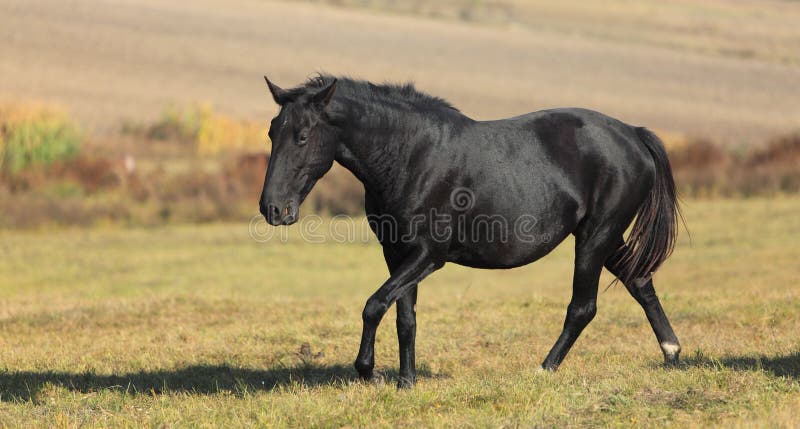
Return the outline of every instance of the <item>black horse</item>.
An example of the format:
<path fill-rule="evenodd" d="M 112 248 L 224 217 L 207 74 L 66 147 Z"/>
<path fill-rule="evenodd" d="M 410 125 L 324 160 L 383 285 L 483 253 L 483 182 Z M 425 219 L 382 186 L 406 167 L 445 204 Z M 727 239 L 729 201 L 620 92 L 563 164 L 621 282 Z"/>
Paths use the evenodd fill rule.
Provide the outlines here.
<path fill-rule="evenodd" d="M 654 290 L 651 275 L 672 252 L 677 232 L 678 209 L 670 165 L 662 143 L 653 133 L 590 110 L 570 108 L 541 111 L 498 121 L 473 121 L 444 100 L 418 92 L 412 85 L 377 85 L 367 82 L 321 75 L 296 88 L 284 90 L 267 80 L 270 92 L 281 109 L 270 125 L 272 149 L 259 209 L 271 225 L 288 225 L 297 221 L 299 206 L 317 181 L 337 161 L 364 183 L 366 212 L 372 228 L 382 246 L 391 277 L 367 300 L 363 313 L 363 332 L 355 367 L 363 379 L 374 379 L 374 341 L 377 327 L 390 306 L 397 301 L 397 327 L 400 356 L 399 388 L 415 384 L 415 349 L 417 284 L 447 262 L 482 268 L 509 268 L 525 265 L 545 256 L 571 233 L 575 236 L 575 256 L 572 299 L 568 306 L 562 333 L 541 365 L 545 370 L 556 370 L 579 335 L 595 315 L 599 278 L 603 266 L 615 274 L 645 311 L 668 364 L 677 362 L 680 346 Z M 626 241 L 622 235 L 636 218 Z"/>

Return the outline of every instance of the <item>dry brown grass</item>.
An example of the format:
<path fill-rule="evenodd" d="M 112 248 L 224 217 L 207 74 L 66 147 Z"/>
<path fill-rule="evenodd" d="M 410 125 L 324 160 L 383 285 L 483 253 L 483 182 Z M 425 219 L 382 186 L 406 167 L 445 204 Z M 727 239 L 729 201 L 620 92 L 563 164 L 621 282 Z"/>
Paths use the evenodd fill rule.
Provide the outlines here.
<path fill-rule="evenodd" d="M 540 262 L 515 270 L 478 270 L 449 265 L 422 283 L 418 307 L 418 345 L 419 385 L 411 392 L 397 392 L 392 384 L 373 386 L 360 384 L 351 366 L 358 345 L 363 301 L 388 276 L 378 244 L 361 242 L 309 244 L 299 240 L 299 226 L 289 229 L 289 242 L 253 242 L 246 223 L 172 226 L 161 228 L 112 228 L 0 232 L 0 427 L 254 426 L 281 427 L 465 427 L 664 427 L 797 427 L 800 392 L 800 303 L 797 236 L 800 231 L 799 204 L 796 198 L 736 200 L 687 200 L 683 207 L 693 238 L 691 245 L 683 235 L 673 256 L 656 275 L 656 288 L 684 348 L 682 366 L 664 369 L 660 351 L 642 311 L 620 285 L 600 294 L 597 315 L 556 374 L 539 374 L 534 371 L 559 333 L 569 298 L 573 251 L 569 240 Z M 396 376 L 397 348 L 392 311 L 378 331 L 377 368 L 391 378 Z"/>

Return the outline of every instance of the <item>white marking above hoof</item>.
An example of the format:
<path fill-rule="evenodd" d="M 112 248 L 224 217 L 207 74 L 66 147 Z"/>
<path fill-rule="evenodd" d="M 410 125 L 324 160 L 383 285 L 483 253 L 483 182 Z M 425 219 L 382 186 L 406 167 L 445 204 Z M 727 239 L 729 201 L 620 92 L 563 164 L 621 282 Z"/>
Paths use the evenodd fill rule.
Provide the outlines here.
<path fill-rule="evenodd" d="M 540 365 L 539 366 L 538 365 L 534 371 L 535 376 L 536 375 L 540 375 L 555 373 L 555 369 L 548 369 Z"/>
<path fill-rule="evenodd" d="M 666 356 L 673 357 L 677 356 L 680 353 L 681 347 L 677 344 L 666 342 L 661 342 L 660 346 L 663 352 Z"/>

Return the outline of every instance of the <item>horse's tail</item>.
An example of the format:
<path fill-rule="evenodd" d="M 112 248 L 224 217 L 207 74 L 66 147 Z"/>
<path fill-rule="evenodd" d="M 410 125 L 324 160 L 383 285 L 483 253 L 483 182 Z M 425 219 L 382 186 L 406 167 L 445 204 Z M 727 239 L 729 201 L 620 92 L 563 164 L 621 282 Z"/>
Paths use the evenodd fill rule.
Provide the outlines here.
<path fill-rule="evenodd" d="M 663 143 L 655 134 L 643 127 L 637 127 L 635 131 L 653 158 L 655 165 L 655 180 L 648 196 L 638 209 L 636 219 L 620 255 L 615 255 L 618 278 L 627 285 L 633 280 L 649 276 L 670 256 L 674 248 L 678 230 L 678 218 L 682 217 L 677 202 L 675 186 L 669 161 Z"/>

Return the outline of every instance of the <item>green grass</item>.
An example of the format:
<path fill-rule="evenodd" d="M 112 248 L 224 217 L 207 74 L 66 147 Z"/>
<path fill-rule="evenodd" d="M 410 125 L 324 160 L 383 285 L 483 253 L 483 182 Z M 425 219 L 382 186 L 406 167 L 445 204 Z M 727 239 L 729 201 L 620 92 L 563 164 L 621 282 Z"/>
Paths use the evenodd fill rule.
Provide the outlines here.
<path fill-rule="evenodd" d="M 357 351 L 362 303 L 387 276 L 378 245 L 353 243 L 303 244 L 293 227 L 288 243 L 259 243 L 249 238 L 247 223 L 143 229 L 83 229 L 0 233 L 0 426 L 287 426 L 291 427 L 484 426 L 681 426 L 798 427 L 800 421 L 800 291 L 799 200 L 785 199 L 689 201 L 683 206 L 694 241 L 690 247 L 684 235 L 672 257 L 656 277 L 656 286 L 683 346 L 683 362 L 678 368 L 663 368 L 658 345 L 641 310 L 619 285 L 599 294 L 598 313 L 557 373 L 541 374 L 534 371 L 559 333 L 570 292 L 572 243 L 565 243 L 545 259 L 519 270 L 487 271 L 448 266 L 422 283 L 419 299 L 417 359 L 421 379 L 413 391 L 397 391 L 391 382 L 378 387 L 357 382 L 351 364 Z M 377 368 L 391 378 L 397 375 L 397 346 L 392 310 L 380 328 L 376 351 Z M 306 342 L 312 353 L 299 353 Z"/>
<path fill-rule="evenodd" d="M 34 165 L 47 165 L 56 161 L 73 159 L 78 155 L 82 139 L 78 126 L 67 114 L 57 109 L 34 106 L 10 105 L 0 105 L 0 173 L 10 172 L 15 173 Z"/>

